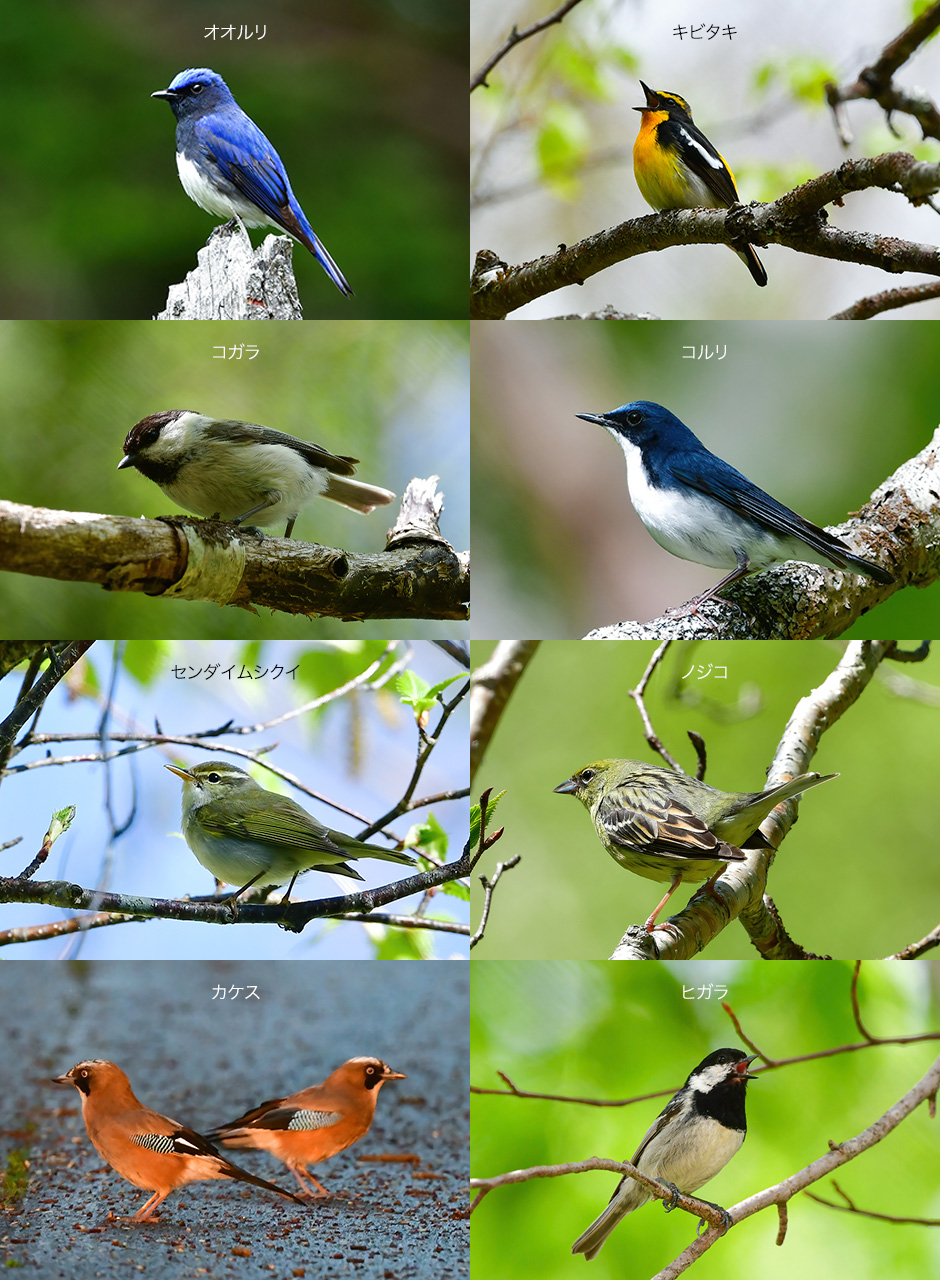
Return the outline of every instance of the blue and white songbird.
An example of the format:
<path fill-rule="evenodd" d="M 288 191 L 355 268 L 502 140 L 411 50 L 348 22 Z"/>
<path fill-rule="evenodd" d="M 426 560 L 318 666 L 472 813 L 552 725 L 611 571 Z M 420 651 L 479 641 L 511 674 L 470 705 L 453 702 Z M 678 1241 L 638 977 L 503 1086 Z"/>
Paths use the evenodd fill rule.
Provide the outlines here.
<path fill-rule="evenodd" d="M 168 100 L 176 119 L 177 168 L 182 186 L 189 197 L 203 210 L 226 219 L 238 218 L 248 227 L 274 226 L 283 229 L 311 252 L 338 289 L 348 297 L 354 293 L 329 252 L 313 231 L 292 190 L 284 166 L 269 140 L 239 106 L 221 76 L 207 67 L 181 71 L 165 90 L 155 92 L 150 96 Z"/>
<path fill-rule="evenodd" d="M 576 414 L 581 419 L 603 426 L 619 443 L 626 458 L 629 493 L 637 515 L 656 542 L 675 556 L 710 567 L 730 570 L 721 581 L 688 604 L 691 610 L 747 574 L 790 559 L 863 574 L 886 586 L 896 581 L 892 573 L 855 553 L 848 545 L 780 503 L 723 460 L 712 454 L 676 416 L 659 404 L 637 400 L 605 414 Z"/>

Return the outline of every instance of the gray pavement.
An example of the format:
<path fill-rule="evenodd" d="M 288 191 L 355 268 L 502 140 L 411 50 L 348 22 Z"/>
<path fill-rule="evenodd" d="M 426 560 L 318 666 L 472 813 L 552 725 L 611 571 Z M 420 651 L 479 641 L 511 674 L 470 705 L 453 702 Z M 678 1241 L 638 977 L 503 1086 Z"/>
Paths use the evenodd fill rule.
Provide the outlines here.
<path fill-rule="evenodd" d="M 468 1276 L 468 1223 L 462 1216 L 468 1167 L 468 967 L 458 962 L 84 962 L 65 964 L 9 960 L 0 965 L 0 1177 L 12 1150 L 28 1148 L 30 1181 L 26 1195 L 0 1213 L 0 1261 L 15 1268 L 8 1273 L 77 1280 L 137 1274 L 174 1280 L 178 1277 L 358 1277 L 362 1280 L 446 1280 Z M 379 1056 L 408 1079 L 383 1085 L 371 1131 L 350 1149 L 312 1169 L 332 1197 L 305 1207 L 234 1181 L 200 1182 L 173 1194 L 161 1205 L 158 1223 L 133 1225 L 125 1221 L 149 1198 L 106 1166 L 84 1133 L 77 1091 L 48 1082 L 84 1057 L 110 1058 L 124 1069 L 142 1102 L 202 1132 L 262 1101 L 318 1083 L 336 1066 L 358 1053 Z M 264 1152 L 227 1152 L 250 1172 L 294 1190 L 290 1171 Z M 417 1154 L 420 1163 L 372 1162 L 362 1156 Z M 215 988 L 225 988 L 226 999 L 212 998 Z M 253 984 L 261 999 L 245 999 Z"/>

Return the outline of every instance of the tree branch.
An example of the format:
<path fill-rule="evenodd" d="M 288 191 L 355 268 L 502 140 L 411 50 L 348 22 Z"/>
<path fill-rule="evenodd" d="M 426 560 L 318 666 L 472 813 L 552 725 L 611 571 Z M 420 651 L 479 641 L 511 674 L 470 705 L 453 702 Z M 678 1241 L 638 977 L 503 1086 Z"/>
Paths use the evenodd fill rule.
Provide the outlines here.
<path fill-rule="evenodd" d="M 940 164 L 926 164 L 901 151 L 868 159 L 846 160 L 839 168 L 807 182 L 768 204 L 735 205 L 731 210 L 699 209 L 671 210 L 635 218 L 531 262 L 496 272 L 475 274 L 471 282 L 471 319 L 502 319 L 519 307 L 568 285 L 579 284 L 608 267 L 641 254 L 680 244 L 779 244 L 809 255 L 873 266 L 889 272 L 920 271 L 940 277 L 940 251 L 933 245 L 918 244 L 872 233 L 841 230 L 827 225 L 824 206 L 856 191 L 872 188 L 899 190 L 916 204 L 940 189 Z"/>
<path fill-rule="evenodd" d="M 470 778 L 471 784 L 505 707 L 525 669 L 537 649 L 539 641 L 504 641 L 497 643 L 489 660 L 477 667 L 473 674 L 470 707 Z"/>
<path fill-rule="evenodd" d="M 904 307 L 940 296 L 940 280 L 932 282 L 884 291 L 860 299 L 849 307 L 832 315 L 829 319 L 840 320 L 865 320 L 887 311 Z"/>
<path fill-rule="evenodd" d="M 521 861 L 521 855 L 516 854 L 505 862 L 498 862 L 492 880 L 481 874 L 479 878 L 484 888 L 485 896 L 479 924 L 472 936 L 469 944 L 471 949 L 481 940 L 484 934 L 491 906 L 493 894 L 496 886 L 504 872 L 514 868 Z"/>
<path fill-rule="evenodd" d="M 855 82 L 840 87 L 830 82 L 826 87 L 827 101 L 833 111 L 842 145 L 848 147 L 853 139 L 840 105 L 848 101 L 866 98 L 876 101 L 886 114 L 889 129 L 892 112 L 899 111 L 912 115 L 920 125 L 923 137 L 940 138 L 940 115 L 934 102 L 921 90 L 906 91 L 893 85 L 893 76 L 929 37 L 940 28 L 940 3 L 935 3 L 920 13 L 900 35 L 888 43 L 877 60 L 862 70 Z"/>
<path fill-rule="evenodd" d="M 108 590 L 142 592 L 149 595 L 214 602 L 253 611 L 262 606 L 291 614 L 327 616 L 348 620 L 407 617 L 466 620 L 469 600 L 469 553 L 456 554 L 439 532 L 417 534 L 412 513 L 420 499 L 414 486 L 421 487 L 426 501 L 434 488 L 430 481 L 412 481 L 402 501 L 402 510 L 384 553 L 359 554 L 290 539 L 266 537 L 260 542 L 225 522 L 182 516 L 153 520 L 43 509 L 0 501 L 0 562 L 5 570 L 61 580 L 97 583 Z M 435 528 L 440 499 L 426 518 Z"/>
<path fill-rule="evenodd" d="M 926 587 L 940 578 L 940 503 L 937 498 L 940 463 L 940 427 L 927 446 L 883 482 L 859 512 L 829 531 L 866 553 L 871 552 L 895 574 L 897 581 L 887 587 L 856 575 L 793 561 L 769 568 L 726 589 L 726 597 L 707 601 L 694 612 L 676 616 L 668 614 L 646 623 L 626 621 L 591 630 L 585 639 L 813 639 L 838 637 L 863 614 L 905 586 Z"/>
<path fill-rule="evenodd" d="M 487 76 L 499 62 L 518 44 L 554 24 L 560 22 L 581 0 L 566 0 L 557 9 L 545 18 L 535 22 L 520 31 L 514 24 L 508 37 L 503 43 L 490 57 L 471 80 L 470 93 L 480 86 L 488 87 Z"/>

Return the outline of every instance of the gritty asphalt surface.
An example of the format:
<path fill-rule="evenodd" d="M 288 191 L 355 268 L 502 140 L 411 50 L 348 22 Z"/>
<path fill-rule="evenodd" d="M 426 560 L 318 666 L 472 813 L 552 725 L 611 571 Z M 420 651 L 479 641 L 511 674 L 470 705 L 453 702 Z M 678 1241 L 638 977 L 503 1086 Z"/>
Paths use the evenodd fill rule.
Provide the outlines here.
<path fill-rule="evenodd" d="M 14 1150 L 28 1150 L 29 1184 L 26 1193 L 0 1212 L 0 1259 L 16 1274 L 85 1280 L 137 1274 L 171 1280 L 181 1277 L 315 1277 L 319 1280 L 455 1280 L 469 1275 L 466 1183 L 468 1175 L 468 967 L 458 962 L 100 962 L 59 964 L 13 961 L 0 964 L 0 1177 Z M 375 1055 L 408 1078 L 383 1085 L 370 1133 L 346 1151 L 311 1169 L 332 1195 L 305 1206 L 233 1180 L 198 1182 L 170 1195 L 160 1208 L 161 1221 L 134 1225 L 126 1221 L 149 1197 L 107 1167 L 86 1136 L 76 1090 L 49 1082 L 85 1057 L 111 1058 L 126 1071 L 141 1102 L 202 1132 L 262 1101 L 317 1084 L 347 1057 Z M 296 1190 L 290 1171 L 264 1151 L 227 1152 L 247 1171 Z M 369 1158 L 409 1155 L 408 1162 Z M 245 998 L 253 984 L 261 999 Z"/>

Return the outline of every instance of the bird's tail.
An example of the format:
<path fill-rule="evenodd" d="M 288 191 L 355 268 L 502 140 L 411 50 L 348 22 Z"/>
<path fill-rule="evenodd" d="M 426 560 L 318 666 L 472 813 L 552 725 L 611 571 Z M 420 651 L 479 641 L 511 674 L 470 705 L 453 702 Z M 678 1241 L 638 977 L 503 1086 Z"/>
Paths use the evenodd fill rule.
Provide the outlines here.
<path fill-rule="evenodd" d="M 293 1193 L 284 1189 L 273 1183 L 251 1174 L 230 1162 L 225 1157 L 219 1156 L 220 1164 L 220 1171 L 222 1175 L 239 1181 L 243 1181 L 274 1192 L 291 1199 L 300 1204 L 305 1203 Z"/>
<path fill-rule="evenodd" d="M 619 1195 L 616 1191 L 607 1207 L 570 1247 L 573 1254 L 583 1253 L 587 1261 L 593 1260 L 614 1228 L 624 1217 L 649 1199 L 649 1195 L 639 1195 L 632 1191 L 627 1195 Z M 641 1191 L 640 1185 L 633 1182 L 632 1186 Z"/>
<path fill-rule="evenodd" d="M 378 506 L 386 505 L 395 500 L 396 495 L 386 489 L 330 473 L 323 496 L 339 504 L 365 514 L 369 513 Z"/>
<path fill-rule="evenodd" d="M 743 249 L 732 248 L 734 252 L 738 255 L 748 268 L 756 284 L 763 287 L 768 284 L 768 276 L 753 246 L 746 244 Z"/>
<path fill-rule="evenodd" d="M 338 831 L 328 830 L 327 837 L 353 858 L 368 857 L 397 863 L 410 866 L 415 865 L 413 858 L 406 853 L 358 841 Z"/>
<path fill-rule="evenodd" d="M 351 297 L 356 296 L 335 261 L 315 233 L 310 232 L 310 242 L 307 246 L 333 283 L 344 296 Z"/>

